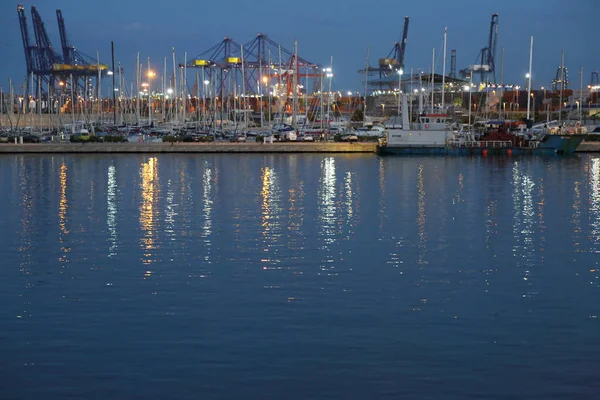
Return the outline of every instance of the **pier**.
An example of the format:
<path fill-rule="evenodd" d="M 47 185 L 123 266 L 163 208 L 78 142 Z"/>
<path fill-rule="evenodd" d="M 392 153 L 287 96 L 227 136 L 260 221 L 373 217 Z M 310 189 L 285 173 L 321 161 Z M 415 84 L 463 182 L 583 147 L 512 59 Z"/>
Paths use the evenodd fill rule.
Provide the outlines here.
<path fill-rule="evenodd" d="M 282 143 L 196 143 L 82 143 L 18 144 L 6 144 L 0 145 L 0 154 L 17 153 L 35 153 L 39 154 L 50 153 L 375 153 L 376 143 L 287 143 Z"/>

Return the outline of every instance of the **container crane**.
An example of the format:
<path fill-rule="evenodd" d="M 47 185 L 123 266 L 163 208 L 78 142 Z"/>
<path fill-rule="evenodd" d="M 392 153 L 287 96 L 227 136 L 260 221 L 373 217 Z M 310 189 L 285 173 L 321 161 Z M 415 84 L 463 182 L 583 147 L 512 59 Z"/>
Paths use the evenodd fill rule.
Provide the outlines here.
<path fill-rule="evenodd" d="M 496 76 L 495 59 L 497 46 L 498 32 L 498 13 L 494 13 L 491 18 L 489 35 L 486 47 L 482 48 L 476 60 L 476 64 L 472 65 L 467 68 L 460 71 L 461 76 L 465 78 L 469 77 L 472 73 L 479 72 L 480 76 L 481 82 L 488 82 L 488 74 L 492 74 L 494 83 L 496 83 Z"/>
<path fill-rule="evenodd" d="M 369 80 L 369 85 L 381 88 L 385 86 L 390 86 L 389 77 L 401 70 L 404 70 L 404 62 L 408 31 L 410 18 L 407 15 L 404 20 L 404 24 L 402 38 L 400 42 L 395 42 L 394 46 L 386 57 L 378 59 L 378 67 L 373 67 L 369 66 L 365 69 L 357 71 L 362 74 L 368 73 L 369 74 L 376 73 L 379 75 L 379 79 L 374 81 Z"/>
<path fill-rule="evenodd" d="M 393 47 L 387 57 L 379 59 L 379 69 L 378 71 L 381 78 L 392 75 L 397 71 L 404 69 L 404 61 L 406 46 L 409 23 L 409 17 L 407 16 L 404 21 L 404 25 L 402 39 L 400 42 L 395 42 Z M 373 69 L 369 68 L 370 72 Z"/>
<path fill-rule="evenodd" d="M 599 75 L 599 71 L 595 71 L 591 73 L 591 78 L 589 88 L 592 89 L 596 89 L 600 88 L 600 82 Z"/>
<path fill-rule="evenodd" d="M 76 51 L 74 47 L 69 44 L 66 34 L 64 21 L 61 11 L 57 10 L 59 30 L 61 38 L 62 52 L 58 53 L 54 50 L 42 19 L 35 6 L 31 6 L 31 13 L 35 42 L 32 44 L 28 28 L 24 7 L 19 3 L 17 10 L 25 55 L 27 75 L 31 79 L 27 79 L 27 90 L 29 94 L 39 91 L 45 94 L 47 89 L 58 90 L 64 89 L 66 83 L 65 81 L 70 75 L 75 78 L 74 84 L 78 90 L 85 88 L 79 77 L 98 77 L 98 75 L 106 75 L 109 69 L 107 65 L 95 63 L 88 57 Z M 41 81 L 48 84 L 41 86 Z M 53 85 L 58 82 L 58 86 Z"/>
<path fill-rule="evenodd" d="M 52 66 L 57 63 L 62 63 L 62 59 L 53 49 L 48 35 L 46 31 L 45 26 L 35 6 L 32 6 L 31 11 L 35 37 L 37 48 L 36 54 L 40 74 L 49 75 L 52 73 Z"/>
<path fill-rule="evenodd" d="M 69 46 L 67 37 L 66 32 L 65 25 L 61 10 L 56 10 L 56 12 L 62 49 L 63 57 L 65 64 L 74 64 L 74 55 L 73 57 L 74 47 Z"/>
<path fill-rule="evenodd" d="M 27 25 L 25 10 L 23 6 L 20 3 L 17 7 L 18 16 L 19 20 L 21 33 L 25 56 L 27 73 L 28 77 L 32 75 L 37 69 L 34 54 L 35 46 L 32 46 Z M 27 92 L 29 93 L 33 88 L 29 87 L 29 79 L 27 79 Z"/>

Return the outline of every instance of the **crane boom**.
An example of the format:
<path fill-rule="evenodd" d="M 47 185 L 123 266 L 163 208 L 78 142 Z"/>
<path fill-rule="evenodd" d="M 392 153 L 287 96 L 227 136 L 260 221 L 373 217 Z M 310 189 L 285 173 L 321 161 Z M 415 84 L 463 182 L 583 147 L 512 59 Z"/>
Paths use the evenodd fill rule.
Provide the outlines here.
<path fill-rule="evenodd" d="M 27 71 L 28 77 L 34 69 L 34 65 L 32 55 L 32 48 L 29 34 L 27 26 L 25 11 L 23 5 L 19 4 L 17 8 L 20 26 L 22 39 L 25 55 Z"/>
<path fill-rule="evenodd" d="M 487 52 L 487 58 L 484 63 L 490 66 L 490 72 L 492 72 L 494 77 L 494 82 L 496 81 L 495 74 L 495 60 L 497 43 L 498 29 L 498 13 L 493 13 L 491 19 L 489 36 Z"/>
<path fill-rule="evenodd" d="M 57 9 L 56 12 L 58 22 L 59 32 L 60 37 L 63 56 L 65 64 L 72 64 L 74 63 L 73 59 L 71 55 L 71 49 L 68 43 L 65 26 L 64 19 L 61 10 Z"/>
<path fill-rule="evenodd" d="M 41 71 L 49 74 L 52 70 L 52 65 L 56 62 L 61 62 L 61 61 L 54 52 L 48 35 L 46 31 L 45 26 L 35 6 L 32 6 L 31 10 L 35 36 L 37 45 L 38 65 Z"/>
<path fill-rule="evenodd" d="M 409 23 L 409 18 L 407 15 L 404 20 L 404 23 L 403 34 L 397 61 L 400 69 L 404 69 L 404 59 L 406 46 L 407 38 Z"/>

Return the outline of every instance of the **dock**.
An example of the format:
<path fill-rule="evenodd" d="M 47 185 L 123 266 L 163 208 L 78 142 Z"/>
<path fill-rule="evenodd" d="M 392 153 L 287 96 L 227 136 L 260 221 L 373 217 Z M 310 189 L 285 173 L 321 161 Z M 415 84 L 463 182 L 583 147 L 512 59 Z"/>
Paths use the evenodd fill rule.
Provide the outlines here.
<path fill-rule="evenodd" d="M 291 142 L 273 143 L 239 143 L 217 142 L 215 143 L 88 143 L 52 143 L 30 144 L 17 144 L 7 143 L 0 144 L 0 154 L 19 154 L 28 153 L 32 154 L 83 153 L 198 153 L 376 153 L 376 143 L 341 143 L 337 142 L 323 143 L 295 143 Z M 600 141 L 598 142 L 584 142 L 579 145 L 576 151 L 578 153 L 600 153 Z"/>
<path fill-rule="evenodd" d="M 376 143 L 290 143 L 240 143 L 219 142 L 215 143 L 84 143 L 52 143 L 30 144 L 0 144 L 0 154 L 19 153 L 34 153 L 38 154 L 55 153 L 374 153 L 376 149 Z"/>

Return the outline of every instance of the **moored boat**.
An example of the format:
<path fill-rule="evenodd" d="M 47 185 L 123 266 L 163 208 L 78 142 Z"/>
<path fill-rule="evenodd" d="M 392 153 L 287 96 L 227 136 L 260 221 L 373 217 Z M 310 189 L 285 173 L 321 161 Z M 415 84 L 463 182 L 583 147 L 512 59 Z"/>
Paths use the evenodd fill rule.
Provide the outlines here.
<path fill-rule="evenodd" d="M 507 155 L 516 154 L 572 154 L 585 137 L 585 133 L 566 129 L 541 129 L 512 132 L 500 123 L 497 128 L 481 136 L 477 136 L 468 132 L 455 132 L 449 128 L 446 114 L 424 114 L 418 116 L 418 122 L 410 125 L 407 115 L 403 115 L 403 127 L 387 129 L 385 137 L 380 139 L 377 149 L 378 154 L 384 155 L 388 154 L 407 155 L 485 155 L 502 154 Z M 405 97 L 402 102 L 406 105 Z"/>

